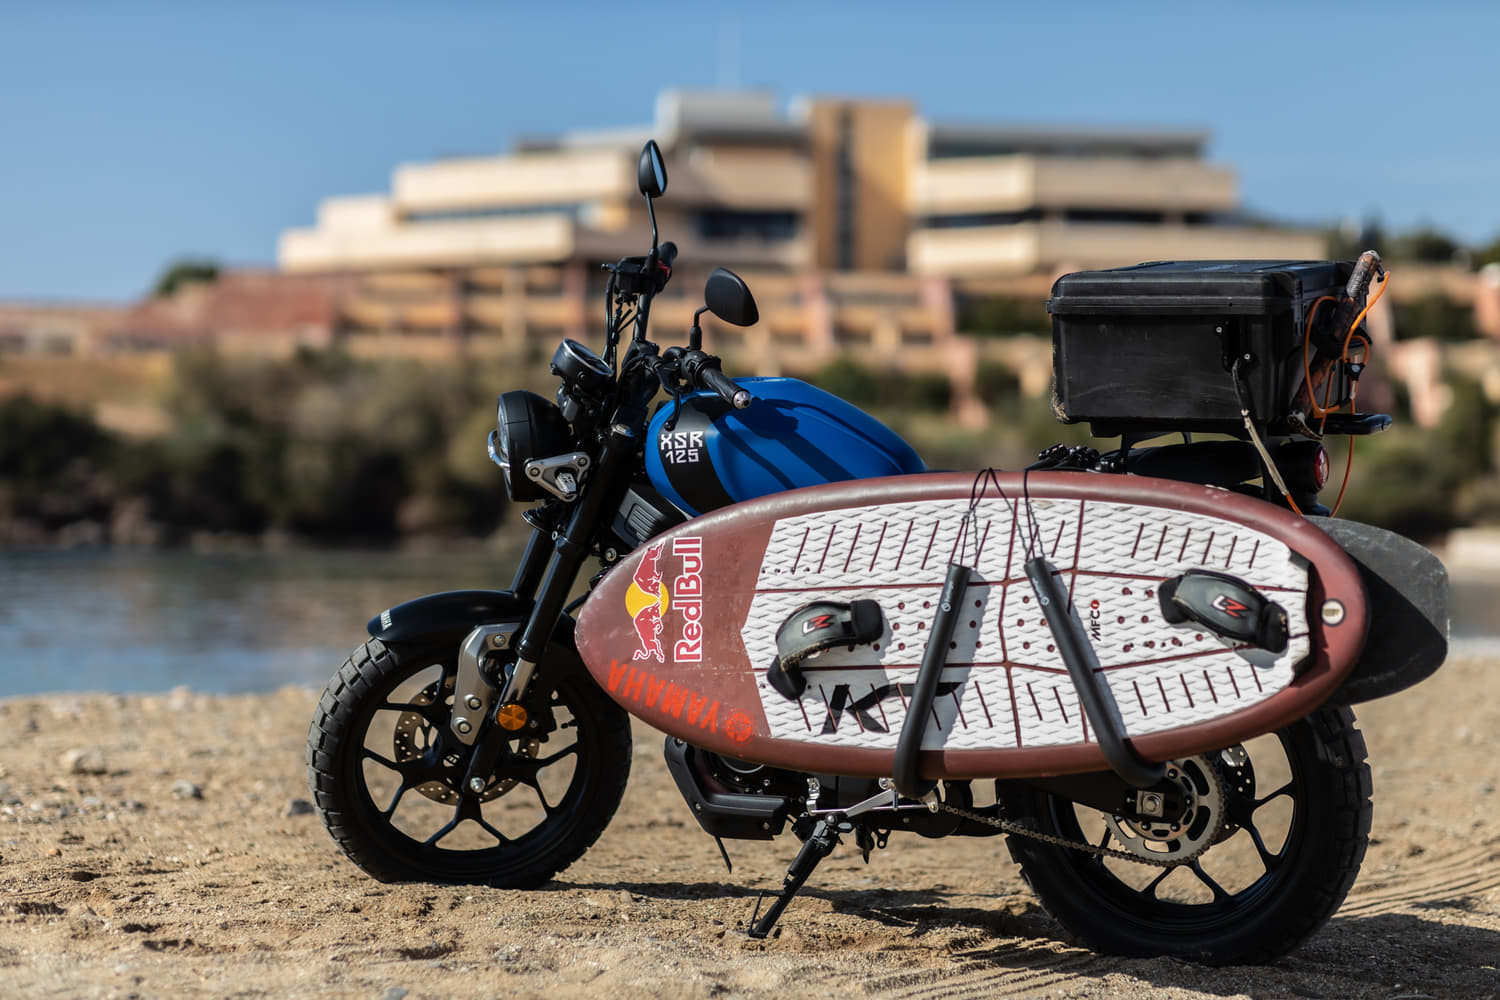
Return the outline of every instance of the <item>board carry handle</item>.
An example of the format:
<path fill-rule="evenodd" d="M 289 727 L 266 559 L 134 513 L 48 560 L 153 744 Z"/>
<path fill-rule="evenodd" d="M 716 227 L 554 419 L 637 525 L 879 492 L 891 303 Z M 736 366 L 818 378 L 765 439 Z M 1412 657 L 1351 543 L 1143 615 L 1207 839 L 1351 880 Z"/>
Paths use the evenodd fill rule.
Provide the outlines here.
<path fill-rule="evenodd" d="M 1166 766 L 1141 760 L 1127 744 L 1117 724 L 1112 697 L 1098 676 L 1099 662 L 1067 597 L 1057 583 L 1054 567 L 1042 556 L 1027 560 L 1025 569 L 1078 694 L 1088 722 L 1096 734 L 1101 751 L 1114 772 L 1127 783 L 1136 788 L 1148 788 L 1163 780 Z"/>
<path fill-rule="evenodd" d="M 879 604 L 875 600 L 863 599 L 847 603 L 828 601 L 811 602 L 795 610 L 779 628 L 776 637 L 778 655 L 767 671 L 767 680 L 776 691 L 790 700 L 798 700 L 806 688 L 806 677 L 800 669 L 801 662 L 816 654 L 842 645 L 851 646 L 875 642 L 885 633 L 886 622 Z"/>
<path fill-rule="evenodd" d="M 911 799 L 921 799 L 935 788 L 935 783 L 920 778 L 918 759 L 939 681 L 948 653 L 957 618 L 958 605 L 966 589 L 972 572 L 968 566 L 950 563 L 929 635 L 929 639 L 909 702 L 893 763 L 893 782 L 897 793 Z"/>

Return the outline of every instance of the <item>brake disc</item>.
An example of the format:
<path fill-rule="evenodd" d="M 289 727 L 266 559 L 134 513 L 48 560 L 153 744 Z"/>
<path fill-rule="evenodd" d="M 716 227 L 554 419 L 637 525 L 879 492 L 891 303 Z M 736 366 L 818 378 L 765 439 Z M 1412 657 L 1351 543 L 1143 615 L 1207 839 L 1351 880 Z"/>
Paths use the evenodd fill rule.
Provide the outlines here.
<path fill-rule="evenodd" d="M 427 716 L 417 711 L 407 710 L 398 717 L 393 734 L 394 759 L 398 764 L 422 758 L 434 744 L 439 742 L 437 728 Z M 459 751 L 465 748 L 459 745 L 444 755 L 442 763 L 448 774 L 440 780 L 428 780 L 413 789 L 430 800 L 444 804 L 453 804 L 459 799 L 458 782 L 462 779 L 465 756 Z M 491 775 L 478 798 L 485 803 L 506 793 L 518 783 L 516 778 Z M 437 701 L 442 682 L 438 680 L 410 698 L 411 705 L 428 706 Z M 534 738 L 521 743 L 512 751 L 517 757 L 533 758 L 541 742 Z"/>

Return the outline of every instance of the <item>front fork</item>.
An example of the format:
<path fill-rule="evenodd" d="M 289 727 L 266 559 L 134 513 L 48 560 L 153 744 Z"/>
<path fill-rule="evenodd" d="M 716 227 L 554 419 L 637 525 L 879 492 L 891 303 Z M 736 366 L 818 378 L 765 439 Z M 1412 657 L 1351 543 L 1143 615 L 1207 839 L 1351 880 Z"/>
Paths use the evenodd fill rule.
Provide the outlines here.
<path fill-rule="evenodd" d="M 528 724 L 528 713 L 522 704 L 547 645 L 555 633 L 575 581 L 592 548 L 594 532 L 607 502 L 619 491 L 610 489 L 637 448 L 636 434 L 624 423 L 612 426 L 606 434 L 602 454 L 593 471 L 593 484 L 582 490 L 562 528 L 549 537 L 542 529 L 533 532 L 516 571 L 512 592 L 524 600 L 535 594 L 531 609 L 523 622 L 484 624 L 472 630 L 461 645 L 450 727 L 455 738 L 474 749 L 461 786 L 467 791 L 482 792 L 507 741 Z M 481 664 L 486 657 L 508 651 L 514 652 L 514 664 L 499 687 L 486 676 Z"/>

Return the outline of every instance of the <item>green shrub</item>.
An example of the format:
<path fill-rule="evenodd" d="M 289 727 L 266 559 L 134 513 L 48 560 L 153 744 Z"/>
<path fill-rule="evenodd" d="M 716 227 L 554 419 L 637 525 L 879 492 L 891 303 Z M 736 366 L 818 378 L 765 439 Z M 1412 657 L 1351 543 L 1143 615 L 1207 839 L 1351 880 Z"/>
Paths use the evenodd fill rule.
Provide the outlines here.
<path fill-rule="evenodd" d="M 912 409 L 923 412 L 945 412 L 952 404 L 952 385 L 946 375 L 935 373 L 911 373 L 873 370 L 846 356 L 834 360 L 809 379 L 820 388 L 857 406 L 869 409 Z"/>
<path fill-rule="evenodd" d="M 1051 318 L 1042 301 L 1001 297 L 964 297 L 956 303 L 956 325 L 959 330 L 980 336 L 1006 336 L 1016 334 L 1045 334 L 1051 332 Z"/>
<path fill-rule="evenodd" d="M 1496 413 L 1477 384 L 1463 379 L 1450 382 L 1455 395 L 1438 428 L 1428 433 L 1408 425 L 1356 442 L 1355 462 L 1341 515 L 1387 528 L 1419 540 L 1434 537 L 1468 521 L 1479 510 L 1476 501 L 1488 495 L 1471 490 L 1494 470 L 1490 446 Z"/>
<path fill-rule="evenodd" d="M 1453 303 L 1444 293 L 1436 292 L 1410 302 L 1399 304 L 1394 307 L 1394 319 L 1395 333 L 1398 339 L 1432 338 L 1441 341 L 1466 341 L 1477 337 L 1472 306 Z"/>

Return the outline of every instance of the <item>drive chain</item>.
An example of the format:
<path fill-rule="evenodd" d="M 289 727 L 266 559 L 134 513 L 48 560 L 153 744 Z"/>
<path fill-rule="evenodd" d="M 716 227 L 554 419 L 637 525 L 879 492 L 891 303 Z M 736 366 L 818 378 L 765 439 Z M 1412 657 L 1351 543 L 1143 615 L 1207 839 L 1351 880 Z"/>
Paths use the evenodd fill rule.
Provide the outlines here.
<path fill-rule="evenodd" d="M 1203 855 L 1215 841 L 1206 837 L 1196 850 L 1167 859 L 1091 844 L 1085 841 L 1076 841 L 1053 835 L 995 816 L 989 816 L 940 802 L 937 806 L 938 810 L 998 829 L 1002 832 L 1041 841 L 1051 845 L 1150 866 L 1168 869 L 1193 862 Z M 1211 782 L 1219 783 L 1217 768 L 1209 767 L 1207 773 Z"/>

